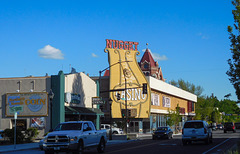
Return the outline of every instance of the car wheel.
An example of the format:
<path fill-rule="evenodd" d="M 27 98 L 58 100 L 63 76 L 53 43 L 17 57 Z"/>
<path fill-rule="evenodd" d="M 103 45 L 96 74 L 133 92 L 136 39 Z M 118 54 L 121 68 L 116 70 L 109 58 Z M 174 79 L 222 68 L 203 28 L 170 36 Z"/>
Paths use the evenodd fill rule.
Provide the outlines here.
<path fill-rule="evenodd" d="M 205 139 L 205 144 L 209 144 L 210 142 L 210 140 L 208 136 L 206 140 Z"/>
<path fill-rule="evenodd" d="M 224 133 L 227 133 L 227 131 L 224 131 Z"/>
<path fill-rule="evenodd" d="M 233 130 L 233 133 L 236 133 L 236 130 Z"/>
<path fill-rule="evenodd" d="M 213 139 L 211 134 L 210 143 L 213 143 Z"/>
<path fill-rule="evenodd" d="M 83 141 L 79 141 L 78 147 L 77 151 L 74 151 L 73 154 L 83 154 L 84 152 L 84 146 Z"/>
<path fill-rule="evenodd" d="M 182 144 L 185 145 L 187 145 L 187 141 L 183 140 L 182 139 Z"/>
<path fill-rule="evenodd" d="M 99 144 L 97 149 L 98 153 L 103 153 L 105 150 L 105 140 L 102 138 Z"/>
<path fill-rule="evenodd" d="M 156 139 L 153 135 L 152 138 L 154 141 Z"/>

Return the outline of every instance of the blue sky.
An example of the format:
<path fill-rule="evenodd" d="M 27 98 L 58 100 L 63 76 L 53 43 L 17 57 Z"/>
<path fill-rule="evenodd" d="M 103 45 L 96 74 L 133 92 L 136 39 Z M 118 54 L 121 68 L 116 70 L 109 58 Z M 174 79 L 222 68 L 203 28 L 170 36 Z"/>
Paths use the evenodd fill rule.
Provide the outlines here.
<path fill-rule="evenodd" d="M 149 43 L 149 48 L 162 69 L 164 78 L 168 81 L 182 79 L 204 88 L 204 94 L 209 96 L 213 93 L 219 99 L 223 99 L 225 94 L 232 93 L 230 99 L 237 100 L 233 86 L 230 83 L 226 74 L 229 67 L 226 61 L 231 58 L 230 47 L 230 42 L 228 38 L 227 25 L 233 25 L 233 20 L 232 11 L 233 7 L 230 0 L 185 0 L 181 1 L 177 0 L 166 1 L 160 0 L 137 1 L 133 0 L 129 1 L 108 1 L 100 0 L 96 1 L 70 0 L 43 1 L 10 0 L 6 1 L 0 0 L 0 39 L 1 67 L 0 78 L 12 77 L 35 76 L 44 76 L 47 72 L 50 76 L 57 74 L 59 70 L 63 70 L 67 74 L 70 70 L 70 65 L 80 72 L 84 71 L 92 76 L 97 76 L 99 71 L 102 70 L 108 66 L 108 57 L 104 50 L 106 44 L 104 39 L 110 39 L 139 42 L 138 48 L 141 53 L 138 59 L 143 55 L 143 51 L 146 47 L 146 43 Z"/>

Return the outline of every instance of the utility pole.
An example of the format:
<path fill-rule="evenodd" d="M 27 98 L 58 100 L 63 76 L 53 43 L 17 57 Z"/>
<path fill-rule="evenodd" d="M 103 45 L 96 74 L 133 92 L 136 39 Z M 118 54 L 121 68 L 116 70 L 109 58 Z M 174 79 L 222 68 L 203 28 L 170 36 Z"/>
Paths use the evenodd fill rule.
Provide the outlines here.
<path fill-rule="evenodd" d="M 125 114 L 126 118 L 125 121 L 126 119 L 125 124 L 125 132 L 127 136 L 127 122 L 128 118 L 127 111 L 127 84 L 126 75 L 125 77 Z"/>

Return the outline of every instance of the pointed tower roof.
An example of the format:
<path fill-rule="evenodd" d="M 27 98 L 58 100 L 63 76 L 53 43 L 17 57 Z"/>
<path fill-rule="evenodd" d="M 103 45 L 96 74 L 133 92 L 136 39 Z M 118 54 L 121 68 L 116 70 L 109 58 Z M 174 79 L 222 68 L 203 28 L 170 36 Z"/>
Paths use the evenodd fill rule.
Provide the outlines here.
<path fill-rule="evenodd" d="M 148 48 L 147 48 L 140 62 L 141 63 L 143 63 L 145 61 L 149 62 L 151 67 L 154 66 L 152 67 L 156 67 L 156 64 L 153 58 L 151 53 Z"/>

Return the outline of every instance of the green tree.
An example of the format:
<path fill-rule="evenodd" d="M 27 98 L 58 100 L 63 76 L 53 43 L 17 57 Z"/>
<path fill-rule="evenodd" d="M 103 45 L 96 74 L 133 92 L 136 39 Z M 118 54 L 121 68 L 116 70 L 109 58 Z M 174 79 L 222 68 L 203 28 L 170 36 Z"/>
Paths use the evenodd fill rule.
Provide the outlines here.
<path fill-rule="evenodd" d="M 171 128 L 174 124 L 175 128 L 175 132 L 177 132 L 177 128 L 179 124 L 180 120 L 181 122 L 180 108 L 178 103 L 177 106 L 175 110 L 168 110 L 169 113 L 167 117 L 167 126 L 168 124 Z"/>
<path fill-rule="evenodd" d="M 202 95 L 203 89 L 201 86 L 195 86 L 194 84 L 187 81 L 182 80 L 184 79 L 180 79 L 177 81 L 172 80 L 168 83 L 175 86 L 179 88 L 192 93 L 198 96 L 198 97 Z"/>
<path fill-rule="evenodd" d="M 232 58 L 228 60 L 228 63 L 230 67 L 228 71 L 227 70 L 227 74 L 229 77 L 230 82 L 232 83 L 235 89 L 235 92 L 239 100 L 240 98 L 240 34 L 240 26 L 239 28 L 240 20 L 240 8 L 239 4 L 240 4 L 239 0 L 232 0 L 232 4 L 235 6 L 235 10 L 232 10 L 232 12 L 234 19 L 235 24 L 233 26 L 228 26 L 229 38 L 231 43 L 230 48 L 232 54 Z"/>
<path fill-rule="evenodd" d="M 214 104 L 209 102 L 209 100 L 203 97 L 199 97 L 197 102 L 196 104 L 195 111 L 196 115 L 195 118 L 196 120 L 200 120 L 211 121 L 211 118 L 214 107 Z"/>

